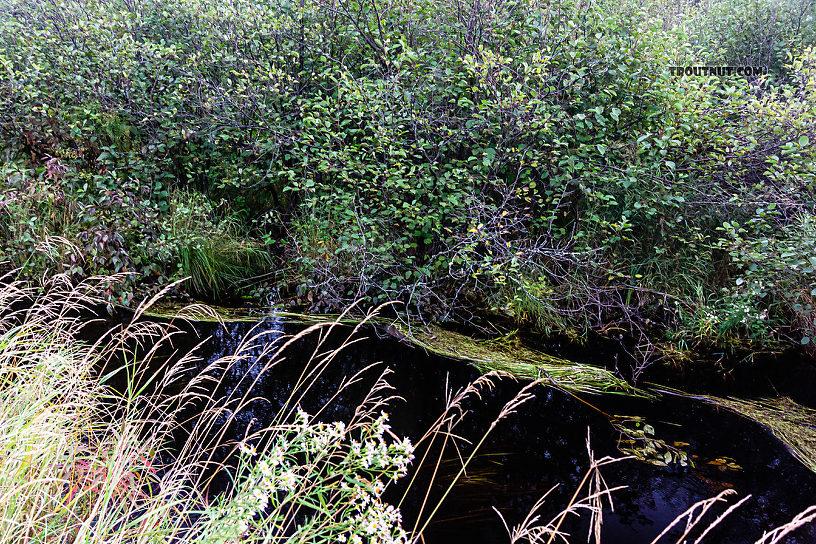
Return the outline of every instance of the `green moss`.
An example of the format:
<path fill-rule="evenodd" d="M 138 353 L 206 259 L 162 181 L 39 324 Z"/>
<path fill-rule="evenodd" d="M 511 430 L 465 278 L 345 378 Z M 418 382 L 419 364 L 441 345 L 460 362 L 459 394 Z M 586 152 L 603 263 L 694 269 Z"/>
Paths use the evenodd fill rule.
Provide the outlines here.
<path fill-rule="evenodd" d="M 816 410 L 798 404 L 787 397 L 751 399 L 743 399 L 731 397 L 725 398 L 706 395 L 692 395 L 673 389 L 666 389 L 664 392 L 704 401 L 726 409 L 759 423 L 781 441 L 792 455 L 812 471 L 816 473 Z"/>
<path fill-rule="evenodd" d="M 169 301 L 161 301 L 151 306 L 145 315 L 158 318 L 170 319 L 178 317 L 182 317 L 201 322 L 212 322 L 221 321 L 226 322 L 257 321 L 261 318 L 257 314 L 253 316 L 253 308 L 234 308 L 212 305 L 191 304 Z"/>
<path fill-rule="evenodd" d="M 524 347 L 518 346 L 507 347 L 480 342 L 461 334 L 432 326 L 426 330 L 414 330 L 400 329 L 408 341 L 438 355 L 468 361 L 484 372 L 495 370 L 503 371 L 523 379 L 544 379 L 553 386 L 574 392 L 587 393 L 622 393 L 643 396 L 649 396 L 646 392 L 638 390 L 606 369 L 590 365 L 577 363 Z"/>
<path fill-rule="evenodd" d="M 269 317 L 277 317 L 288 323 L 306 323 L 311 324 L 325 322 L 336 322 L 348 325 L 355 325 L 359 323 L 360 319 L 348 317 L 342 317 L 338 314 L 305 314 L 293 312 L 285 312 L 277 311 L 271 314 L 268 309 L 255 307 L 228 307 L 209 304 L 193 303 L 184 303 L 173 301 L 161 301 L 152 305 L 145 315 L 158 318 L 169 319 L 181 317 L 200 322 L 254 322 Z"/>

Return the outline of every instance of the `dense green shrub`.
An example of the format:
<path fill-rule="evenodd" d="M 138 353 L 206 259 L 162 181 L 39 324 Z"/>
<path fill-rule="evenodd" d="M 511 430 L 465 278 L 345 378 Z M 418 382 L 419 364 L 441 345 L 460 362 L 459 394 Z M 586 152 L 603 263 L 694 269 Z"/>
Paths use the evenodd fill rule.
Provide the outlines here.
<path fill-rule="evenodd" d="M 688 16 L 677 22 L 687 29 L 693 41 L 710 64 L 715 64 L 759 66 L 775 72 L 782 70 L 789 52 L 799 50 L 804 46 L 813 46 L 816 39 L 816 4 L 811 0 L 703 0 L 687 12 Z"/>
<path fill-rule="evenodd" d="M 310 304 L 313 310 L 336 310 L 356 299 L 403 301 L 409 311 L 440 319 L 469 319 L 474 310 L 493 311 L 551 330 L 626 329 L 650 343 L 661 335 L 677 345 L 810 337 L 811 280 L 795 232 L 813 217 L 813 54 L 804 48 L 813 41 L 813 4 L 808 1 L 672 3 L 515 0 L 494 4 L 417 1 L 398 6 L 384 2 L 239 0 L 228 5 L 210 0 L 155 0 L 136 4 L 122 0 L 5 0 L 0 6 L 1 134 L 10 154 L 4 188 L 6 256 L 24 263 L 43 236 L 61 235 L 79 247 L 81 255 L 60 263 L 77 273 L 128 270 L 140 281 L 191 275 L 190 289 L 200 296 L 221 297 L 244 276 L 274 277 L 283 298 Z M 670 65 L 751 63 L 771 67 L 773 78 L 748 81 L 739 78 L 671 77 Z"/>

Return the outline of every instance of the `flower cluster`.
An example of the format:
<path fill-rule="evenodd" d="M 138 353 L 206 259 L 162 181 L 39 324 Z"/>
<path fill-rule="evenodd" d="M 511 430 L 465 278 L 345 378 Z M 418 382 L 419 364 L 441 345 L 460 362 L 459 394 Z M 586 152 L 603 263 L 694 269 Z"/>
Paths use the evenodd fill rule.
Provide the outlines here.
<path fill-rule="evenodd" d="M 395 481 L 407 473 L 407 466 L 413 459 L 413 446 L 408 438 L 389 444 L 384 439 L 385 432 L 390 430 L 387 413 L 381 413 L 380 417 L 375 420 L 367 429 L 360 441 L 352 440 L 344 464 L 348 467 L 368 470 L 373 469 L 381 470 L 385 474 Z"/>
<path fill-rule="evenodd" d="M 274 522 L 283 519 L 293 507 L 306 509 L 325 540 L 363 544 L 405 544 L 408 536 L 402 528 L 400 510 L 382 502 L 381 497 L 388 480 L 395 481 L 407 473 L 407 467 L 413 458 L 413 446 L 407 438 L 389 443 L 384 436 L 390 430 L 387 413 L 383 413 L 367 425 L 363 425 L 356 440 L 343 422 L 325 423 L 311 422 L 308 414 L 299 410 L 293 423 L 279 428 L 267 448 L 259 454 L 251 444 L 240 443 L 239 477 L 232 497 L 211 511 L 204 541 L 211 543 L 240 542 L 253 536 L 284 536 L 268 533 L 278 531 L 283 524 Z M 326 504 L 326 508 L 315 509 L 314 504 Z"/>
<path fill-rule="evenodd" d="M 361 544 L 365 542 L 369 544 L 407 544 L 407 535 L 401 526 L 401 515 L 398 509 L 391 505 L 387 505 L 378 500 L 372 500 L 364 510 L 359 512 L 352 517 L 349 524 L 348 530 L 337 535 L 337 542 L 350 542 L 354 544 Z"/>

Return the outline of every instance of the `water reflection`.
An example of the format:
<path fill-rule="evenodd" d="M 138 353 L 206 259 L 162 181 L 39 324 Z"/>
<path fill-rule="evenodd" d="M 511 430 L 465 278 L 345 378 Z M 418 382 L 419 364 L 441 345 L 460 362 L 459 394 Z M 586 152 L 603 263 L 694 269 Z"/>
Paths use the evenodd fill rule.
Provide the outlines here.
<path fill-rule="evenodd" d="M 510 525 L 519 523 L 542 494 L 557 485 L 541 512 L 542 520 L 550 520 L 565 506 L 588 466 L 586 444 L 588 435 L 596 456 L 620 455 L 616 447 L 619 436 L 604 414 L 640 414 L 653 424 L 656 435 L 667 441 L 683 441 L 689 453 L 697 456 L 697 468 L 661 467 L 630 460 L 609 467 L 603 472 L 609 486 L 624 485 L 628 488 L 614 493 L 614 509 L 605 513 L 603 543 L 649 542 L 670 522 L 692 504 L 728 488 L 753 497 L 711 533 L 705 542 L 740 543 L 755 540 L 766 530 L 786 522 L 816 500 L 816 476 L 791 457 L 777 441 L 757 425 L 727 412 L 686 399 L 670 398 L 657 402 L 613 396 L 586 398 L 595 408 L 567 393 L 540 386 L 535 398 L 499 424 L 460 482 L 455 487 L 425 534 L 425 543 L 497 543 L 509 540 L 494 506 Z M 393 371 L 388 380 L 404 400 L 393 405 L 391 421 L 395 432 L 417 439 L 444 409 L 447 392 L 464 386 L 479 375 L 475 370 L 463 364 L 432 356 L 388 338 L 379 338 L 369 329 L 365 340 L 353 344 L 334 357 L 312 389 L 299 403 L 312 414 L 328 403 L 319 416 L 324 420 L 348 420 L 359 402 L 373 384 L 378 371 L 334 397 L 341 380 L 376 362 Z M 303 325 L 291 325 L 273 316 L 258 323 L 232 322 L 225 329 L 214 323 L 195 324 L 197 335 L 211 338 L 203 354 L 202 368 L 219 358 L 238 352 L 242 355 L 220 378 L 219 394 L 250 392 L 254 400 L 222 421 L 226 434 L 240 439 L 244 431 L 270 424 L 302 378 L 305 363 L 316 351 L 324 353 L 342 344 L 349 329 L 311 335 L 294 343 L 270 372 L 262 372 L 287 334 L 296 333 Z M 490 391 L 464 405 L 469 414 L 459 432 L 464 439 L 455 441 L 461 455 L 467 455 L 471 442 L 479 440 L 503 406 L 523 385 L 507 379 Z M 441 465 L 430 503 L 440 496 L 451 476 L 458 471 L 456 450 L 451 449 Z M 571 542 L 586 541 L 587 522 L 570 517 L 562 528 L 573 535 Z M 422 501 L 422 493 L 412 493 L 402 509 L 409 529 Z M 796 543 L 816 542 L 816 530 L 812 527 L 801 530 L 783 542 Z M 726 470 L 710 460 L 731 457 L 743 470 Z M 391 489 L 390 498 L 397 501 L 401 488 Z M 716 508 L 710 522 L 725 508 Z"/>

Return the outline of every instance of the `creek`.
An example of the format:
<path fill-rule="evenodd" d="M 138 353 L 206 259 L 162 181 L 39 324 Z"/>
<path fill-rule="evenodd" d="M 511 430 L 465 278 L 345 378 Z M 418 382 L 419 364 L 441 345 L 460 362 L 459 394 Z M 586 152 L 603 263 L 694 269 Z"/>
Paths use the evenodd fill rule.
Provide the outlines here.
<path fill-rule="evenodd" d="M 719 524 L 704 541 L 724 544 L 751 542 L 816 502 L 816 474 L 791 455 L 784 445 L 762 425 L 705 401 L 672 395 L 649 398 L 618 394 L 590 395 L 543 385 L 534 388 L 535 396 L 496 425 L 423 534 L 425 544 L 466 542 L 492 544 L 510 542 L 498 512 L 511 527 L 521 522 L 539 498 L 555 486 L 539 512 L 543 521 L 555 517 L 569 501 L 589 465 L 587 441 L 596 458 L 640 451 L 642 460 L 629 458 L 601 469 L 607 486 L 626 486 L 612 494 L 613 507 L 604 507 L 603 543 L 648 543 L 692 504 L 730 488 L 737 492 L 729 504 L 749 494 L 751 498 Z M 389 404 L 392 428 L 396 434 L 417 440 L 443 410 L 448 393 L 468 385 L 482 373 L 469 364 L 420 349 L 368 326 L 332 360 L 300 403 L 304 409 L 325 421 L 348 420 L 383 368 L 391 371 L 387 379 L 400 398 Z M 269 357 L 263 347 L 301 331 L 306 325 L 274 316 L 256 320 L 186 322 L 172 346 L 179 353 L 187 352 L 203 339 L 209 339 L 198 352 L 202 360 L 188 372 L 199 372 L 215 359 L 233 354 L 248 334 L 259 335 L 242 360 L 229 367 L 215 394 L 251 393 L 252 400 L 219 429 L 239 441 L 246 429 L 271 424 L 316 347 L 319 334 L 309 334 L 286 349 L 284 360 L 268 372 L 259 372 Z M 464 405 L 467 415 L 457 432 L 461 439 L 455 440 L 461 454 L 466 456 L 511 398 L 524 386 L 524 382 L 505 378 Z M 427 479 L 433 467 L 422 467 L 418 483 L 401 506 L 406 530 L 411 528 L 429 485 L 431 505 L 435 503 L 459 468 L 456 449 L 447 450 L 432 485 Z M 569 542 L 586 542 L 590 515 L 568 516 L 561 529 L 571 534 Z M 352 328 L 339 326 L 323 339 L 320 350 L 334 349 L 345 341 Z M 816 526 L 806 526 L 782 541 L 794 544 L 816 542 Z M 364 379 L 335 396 L 339 382 L 372 364 Z M 386 499 L 398 502 L 407 479 L 386 491 Z M 682 531 L 675 530 L 660 542 L 674 542 Z M 723 504 L 707 521 L 712 521 L 727 507 Z"/>

